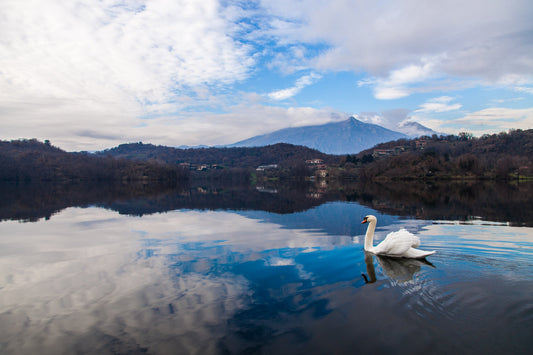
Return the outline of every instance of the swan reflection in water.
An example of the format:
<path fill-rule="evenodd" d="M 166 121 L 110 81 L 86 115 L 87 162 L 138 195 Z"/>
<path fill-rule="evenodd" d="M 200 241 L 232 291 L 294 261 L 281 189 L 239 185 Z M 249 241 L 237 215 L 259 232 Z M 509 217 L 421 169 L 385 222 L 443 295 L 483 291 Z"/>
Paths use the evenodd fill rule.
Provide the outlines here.
<path fill-rule="evenodd" d="M 401 283 L 412 280 L 415 274 L 420 271 L 423 264 L 434 268 L 436 267 L 425 259 L 397 258 L 375 255 L 373 253 L 365 251 L 365 262 L 368 276 L 362 273 L 365 283 L 373 283 L 377 281 L 376 277 L 375 268 L 373 262 L 373 257 L 375 256 L 384 273 L 391 279 Z"/>

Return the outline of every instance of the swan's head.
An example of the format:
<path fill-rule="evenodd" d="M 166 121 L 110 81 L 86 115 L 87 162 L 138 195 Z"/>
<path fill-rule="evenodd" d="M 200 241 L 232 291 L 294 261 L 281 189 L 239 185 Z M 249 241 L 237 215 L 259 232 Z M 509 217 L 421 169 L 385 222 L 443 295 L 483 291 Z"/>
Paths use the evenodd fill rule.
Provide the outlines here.
<path fill-rule="evenodd" d="M 367 217 L 366 215 L 361 223 L 363 224 L 368 223 L 374 221 L 378 222 L 377 221 L 377 218 L 375 216 L 371 215 L 367 215 Z"/>

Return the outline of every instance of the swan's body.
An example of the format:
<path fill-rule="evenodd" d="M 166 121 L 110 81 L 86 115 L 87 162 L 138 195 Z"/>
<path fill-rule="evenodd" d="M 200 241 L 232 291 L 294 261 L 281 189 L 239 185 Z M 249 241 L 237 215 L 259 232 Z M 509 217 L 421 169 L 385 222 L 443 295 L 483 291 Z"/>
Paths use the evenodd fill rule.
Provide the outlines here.
<path fill-rule="evenodd" d="M 416 236 L 404 229 L 394 232 L 389 233 L 383 241 L 374 247 L 373 244 L 374 233 L 377 222 L 377 218 L 372 215 L 367 215 L 361 223 L 369 223 L 365 237 L 364 250 L 372 253 L 376 255 L 383 255 L 391 257 L 420 258 L 424 258 L 435 253 L 437 251 L 425 251 L 416 249 L 420 244 L 420 239 Z"/>

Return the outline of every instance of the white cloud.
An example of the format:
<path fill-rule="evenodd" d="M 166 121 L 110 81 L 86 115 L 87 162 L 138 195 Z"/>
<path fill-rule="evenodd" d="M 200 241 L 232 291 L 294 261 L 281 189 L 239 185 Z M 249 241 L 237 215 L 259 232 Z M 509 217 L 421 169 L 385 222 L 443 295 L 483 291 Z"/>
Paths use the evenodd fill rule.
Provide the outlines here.
<path fill-rule="evenodd" d="M 515 98 L 503 99 L 495 99 L 491 100 L 491 102 L 496 104 L 500 104 L 508 102 L 517 102 L 525 99 L 523 98 L 525 97 L 513 97 Z"/>
<path fill-rule="evenodd" d="M 305 75 L 301 77 L 296 81 L 294 86 L 289 88 L 276 91 L 269 93 L 268 97 L 274 100 L 284 100 L 292 97 L 299 93 L 303 89 L 308 86 L 314 83 L 322 77 L 320 74 L 314 73 L 310 73 L 312 74 Z"/>
<path fill-rule="evenodd" d="M 400 125 L 404 122 L 408 121 L 410 118 L 409 114 L 411 110 L 405 109 L 395 109 L 391 110 L 385 110 L 382 112 L 363 112 L 355 117 L 363 122 L 375 124 L 393 130 L 397 130 Z"/>
<path fill-rule="evenodd" d="M 321 124 L 328 122 L 347 119 L 349 115 L 329 109 L 317 109 L 309 107 L 291 107 L 287 108 L 268 106 L 257 104 L 243 104 L 229 108 L 231 112 L 220 114 L 213 114 L 207 113 L 188 118 L 182 118 L 178 120 L 171 118 L 162 118 L 154 122 L 154 126 L 150 128 L 154 133 L 161 132 L 165 124 L 172 124 L 172 131 L 164 130 L 168 134 L 176 136 L 174 145 L 193 145 L 204 144 L 207 140 L 212 145 L 229 144 L 252 137 L 256 135 L 265 134 L 282 128 Z"/>
<path fill-rule="evenodd" d="M 148 143 L 172 146 L 189 145 L 219 145 L 230 144 L 257 135 L 288 127 L 322 124 L 327 122 L 347 119 L 348 115 L 329 108 L 317 109 L 310 107 L 276 107 L 263 105 L 264 97 L 256 94 L 248 94 L 241 98 L 240 104 L 228 107 L 224 113 L 197 112 L 177 115 L 165 114 L 145 119 L 136 117 L 134 112 L 117 113 L 93 110 L 81 113 L 79 107 L 64 105 L 57 107 L 53 102 L 45 106 L 40 105 L 24 107 L 25 121 L 5 111 L 1 122 L 4 127 L 0 132 L 0 139 L 10 139 L 34 137 L 41 140 L 48 139 L 55 145 L 70 151 L 89 150 L 99 150 L 112 147 L 122 143 L 142 141 Z"/>
<path fill-rule="evenodd" d="M 469 123 L 484 125 L 484 124 L 491 125 L 499 125 L 498 131 L 503 131 L 510 128 L 525 129 L 533 128 L 533 108 L 521 109 L 515 109 L 503 108 L 489 108 L 470 113 L 459 119 L 455 120 L 455 122 L 464 124 Z"/>
<path fill-rule="evenodd" d="M 235 21 L 238 14 L 226 10 L 215 0 L 198 1 L 190 0 L 168 1 L 164 0 L 131 2 L 75 0 L 71 1 L 37 1 L 30 4 L 18 1 L 2 2 L 0 53 L 0 106 L 19 120 L 26 121 L 25 128 L 31 127 L 32 116 L 54 125 L 55 120 L 59 126 L 81 126 L 87 128 L 109 125 L 109 118 L 120 117 L 118 126 L 135 126 L 138 122 L 128 120 L 145 112 L 174 112 L 189 106 L 198 96 L 198 88 L 228 85 L 246 78 L 254 62 L 249 46 L 233 38 L 240 29 Z M 12 133 L 27 137 L 27 132 L 22 129 Z"/>
<path fill-rule="evenodd" d="M 268 97 L 274 100 L 284 100 L 292 97 L 296 95 L 301 89 L 295 86 L 290 88 L 286 89 L 279 90 L 268 94 Z"/>
<path fill-rule="evenodd" d="M 445 112 L 457 110 L 461 108 L 463 104 L 455 103 L 449 103 L 454 100 L 452 97 L 446 96 L 441 96 L 443 97 L 438 97 L 420 105 L 420 108 L 415 111 L 418 112 L 423 112 L 427 113 L 434 112 L 440 113 L 441 112 Z"/>
<path fill-rule="evenodd" d="M 531 82 L 533 67 L 533 43 L 531 39 L 533 8 L 528 0 L 467 1 L 449 0 L 432 2 L 430 6 L 423 0 L 393 3 L 334 0 L 326 2 L 318 0 L 305 0 L 297 2 L 263 1 L 264 5 L 271 14 L 277 15 L 278 22 L 285 18 L 292 26 L 292 31 L 275 33 L 288 43 L 304 42 L 312 44 L 323 43 L 330 47 L 320 53 L 311 64 L 321 70 L 348 70 L 367 73 L 378 80 L 375 92 L 376 98 L 387 99 L 403 97 L 413 92 L 407 84 L 423 83 L 430 78 L 446 76 L 461 80 L 481 79 L 490 84 L 512 76 Z"/>
<path fill-rule="evenodd" d="M 523 86 L 519 87 L 515 87 L 514 91 L 521 92 L 529 94 L 533 94 L 533 87 L 526 87 Z"/>
<path fill-rule="evenodd" d="M 322 124 L 327 122 L 345 120 L 349 115 L 328 108 L 318 109 L 307 107 L 279 107 L 267 106 L 249 101 L 240 105 L 229 107 L 226 113 L 197 112 L 189 115 L 176 116 L 164 115 L 148 119 L 136 119 L 126 118 L 104 126 L 93 126 L 76 125 L 66 127 L 58 134 L 53 132 L 62 124 L 60 122 L 53 128 L 44 132 L 34 131 L 32 136 L 41 139 L 51 139 L 52 144 L 68 150 L 99 150 L 112 147 L 121 143 L 142 141 L 148 143 L 171 146 L 187 145 L 192 146 L 208 144 L 212 146 L 229 144 L 258 135 L 268 133 L 282 128 Z M 85 118 L 90 122 L 90 117 Z"/>
<path fill-rule="evenodd" d="M 363 113 L 353 115 L 355 118 L 363 122 L 378 125 L 380 125 L 384 127 L 388 123 L 385 119 L 382 114 L 375 112 L 361 112 Z"/>
<path fill-rule="evenodd" d="M 433 81 L 437 80 L 437 74 L 432 71 L 438 59 L 423 59 L 420 65 L 411 64 L 399 69 L 391 70 L 386 77 L 382 77 L 373 79 L 364 79 L 359 82 L 360 87 L 366 85 L 373 87 L 375 99 L 388 100 L 403 98 L 419 91 L 426 91 L 429 83 L 434 86 Z"/>
<path fill-rule="evenodd" d="M 468 113 L 454 118 L 450 117 L 443 119 L 432 117 L 413 115 L 413 119 L 434 130 L 442 132 L 456 133 L 467 131 L 478 136 L 488 133 L 496 133 L 512 129 L 523 129 L 525 130 L 533 128 L 533 108 L 520 109 L 516 109 L 500 107 L 494 107 Z"/>
<path fill-rule="evenodd" d="M 409 96 L 410 94 L 409 90 L 401 87 L 391 87 L 385 84 L 386 85 L 379 85 L 375 87 L 374 94 L 375 98 L 383 100 L 390 100 L 397 99 Z"/>
<path fill-rule="evenodd" d="M 463 106 L 460 104 L 452 104 L 450 105 L 442 103 L 433 102 L 429 102 L 421 105 L 421 108 L 416 111 L 425 112 L 444 112 L 456 110 L 460 109 Z"/>
<path fill-rule="evenodd" d="M 430 62 L 426 62 L 421 65 L 409 65 L 400 69 L 394 70 L 390 72 L 389 77 L 387 81 L 390 85 L 402 85 L 406 84 L 419 82 L 427 79 L 430 75 L 434 64 Z"/>
<path fill-rule="evenodd" d="M 430 100 L 431 102 L 442 103 L 448 103 L 454 100 L 454 98 L 449 96 L 440 96 L 442 97 L 437 97 Z"/>

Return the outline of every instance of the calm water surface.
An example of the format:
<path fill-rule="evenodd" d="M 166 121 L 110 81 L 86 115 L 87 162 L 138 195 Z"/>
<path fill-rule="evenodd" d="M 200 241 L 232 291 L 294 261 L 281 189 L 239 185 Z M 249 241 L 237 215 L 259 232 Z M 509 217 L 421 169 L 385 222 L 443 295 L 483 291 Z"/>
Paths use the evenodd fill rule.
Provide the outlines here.
<path fill-rule="evenodd" d="M 381 213 L 358 202 L 325 202 L 299 212 L 281 214 L 249 209 L 237 210 L 183 209 L 133 216 L 94 206 L 66 208 L 46 219 L 23 223 L 17 220 L 0 222 L 0 354 L 240 354 L 411 354 L 415 353 L 460 354 L 530 354 L 533 347 L 533 228 L 474 218 L 468 221 L 416 219 Z M 377 242 L 391 231 L 406 228 L 420 237 L 423 249 L 438 251 L 427 262 L 382 258 L 363 253 L 363 240 L 366 226 L 359 223 L 370 212 L 378 217 Z"/>

